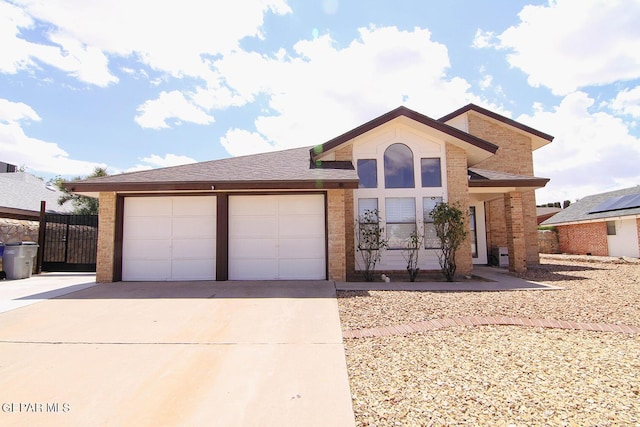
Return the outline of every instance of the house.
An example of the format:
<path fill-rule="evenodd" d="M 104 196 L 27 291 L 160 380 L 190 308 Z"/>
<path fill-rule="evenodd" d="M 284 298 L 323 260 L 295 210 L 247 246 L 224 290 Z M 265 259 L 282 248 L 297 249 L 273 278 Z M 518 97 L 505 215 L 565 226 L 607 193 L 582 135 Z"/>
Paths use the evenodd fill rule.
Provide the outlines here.
<path fill-rule="evenodd" d="M 18 241 L 38 241 L 38 227 L 42 200 L 46 203 L 46 211 L 54 213 L 64 213 L 73 208 L 67 205 L 59 206 L 57 202 L 59 197 L 63 194 L 60 190 L 48 184 L 38 177 L 25 172 L 16 172 L 15 166 L 0 162 L 0 240 L 6 243 Z"/>
<path fill-rule="evenodd" d="M 557 230 L 559 243 L 559 250 L 564 253 L 575 254 L 585 254 L 597 256 L 624 256 L 640 258 L 640 185 L 629 188 L 588 196 L 571 205 L 542 223 L 542 225 L 555 226 Z"/>
<path fill-rule="evenodd" d="M 404 239 L 415 229 L 425 230 L 427 238 L 419 256 L 421 270 L 439 270 L 429 213 L 438 201 L 457 202 L 469 211 L 469 240 L 458 254 L 458 273 L 470 274 L 474 264 L 486 264 L 491 248 L 507 248 L 510 270 L 521 271 L 538 262 L 535 189 L 544 187 L 549 180 L 533 176 L 532 151 L 551 142 L 554 137 L 472 104 L 436 120 L 402 106 L 320 145 L 84 180 L 64 184 L 72 192 L 100 198 L 97 281 L 144 280 L 350 279 L 359 277 L 354 228 L 359 212 L 376 207 L 384 220 L 390 245 L 377 268 L 385 271 L 406 269 L 401 249 Z"/>

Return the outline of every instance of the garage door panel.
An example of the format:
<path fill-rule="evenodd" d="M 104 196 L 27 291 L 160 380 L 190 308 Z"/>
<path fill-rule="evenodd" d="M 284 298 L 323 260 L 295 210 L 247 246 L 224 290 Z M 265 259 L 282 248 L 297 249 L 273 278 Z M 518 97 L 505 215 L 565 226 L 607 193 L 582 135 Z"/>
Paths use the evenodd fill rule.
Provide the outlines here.
<path fill-rule="evenodd" d="M 174 217 L 172 221 L 172 234 L 173 238 L 199 238 L 203 236 L 215 236 L 216 229 L 215 219 L 212 217 L 180 217 L 176 218 Z"/>
<path fill-rule="evenodd" d="M 171 247 L 171 242 L 168 240 L 151 240 L 144 239 L 140 240 L 131 240 L 123 249 L 123 257 L 128 259 L 137 260 L 169 260 L 172 252 Z"/>
<path fill-rule="evenodd" d="M 323 198 L 316 195 L 299 195 L 297 196 L 280 196 L 278 199 L 278 210 L 280 215 L 304 215 L 309 214 L 316 215 L 320 212 L 324 212 L 324 202 Z"/>
<path fill-rule="evenodd" d="M 173 216 L 216 216 L 216 201 L 215 197 L 209 196 L 210 197 L 196 196 L 192 197 L 184 196 L 177 199 L 173 206 Z"/>
<path fill-rule="evenodd" d="M 285 260 L 280 259 L 279 262 L 279 278 L 287 280 L 299 279 L 310 280 L 317 279 L 326 275 L 323 263 L 320 263 L 318 259 L 307 259 Z"/>
<path fill-rule="evenodd" d="M 310 236 L 319 237 L 324 236 L 324 220 L 322 216 L 312 216 L 308 215 L 300 216 L 282 216 L 278 219 L 279 223 L 279 236 Z"/>
<path fill-rule="evenodd" d="M 235 239 L 233 245 L 230 245 L 229 254 L 230 258 L 247 259 L 272 259 L 277 257 L 277 249 L 275 241 L 271 239 Z"/>
<path fill-rule="evenodd" d="M 232 238 L 275 238 L 277 235 L 276 228 L 277 220 L 275 216 L 253 216 L 251 217 L 235 217 L 233 222 L 230 226 L 229 235 Z"/>
<path fill-rule="evenodd" d="M 277 215 L 277 200 L 272 197 L 263 197 L 260 196 L 256 197 L 232 197 L 229 202 L 231 208 L 236 216 L 251 216 L 270 215 L 274 216 Z"/>
<path fill-rule="evenodd" d="M 160 197 L 142 197 L 140 198 L 127 198 L 125 202 L 126 204 L 126 214 L 128 217 L 141 216 L 150 216 L 148 215 L 153 212 L 153 216 L 172 216 L 172 204 L 170 198 Z"/>
<path fill-rule="evenodd" d="M 123 230 L 125 237 L 131 239 L 151 238 L 154 239 L 166 239 L 171 237 L 171 217 L 156 217 L 140 216 L 127 218 Z"/>
<path fill-rule="evenodd" d="M 129 260 L 123 267 L 123 280 L 138 281 L 142 280 L 147 281 L 167 281 L 171 276 L 170 263 L 165 260 Z"/>
<path fill-rule="evenodd" d="M 181 239 L 179 240 L 173 240 L 171 253 L 172 255 L 172 259 L 204 259 L 215 260 L 216 242 L 214 239 Z"/>
<path fill-rule="evenodd" d="M 298 238 L 294 239 L 279 239 L 278 252 L 280 257 L 296 259 L 305 258 L 324 259 L 325 255 L 325 251 L 324 242 L 317 239 L 305 239 Z"/>
<path fill-rule="evenodd" d="M 209 259 L 173 259 L 172 264 L 172 280 L 210 280 L 215 271 L 215 264 Z"/>
<path fill-rule="evenodd" d="M 233 280 L 272 280 L 278 278 L 277 265 L 270 260 L 262 259 L 244 259 L 240 260 L 229 260 L 229 277 Z"/>

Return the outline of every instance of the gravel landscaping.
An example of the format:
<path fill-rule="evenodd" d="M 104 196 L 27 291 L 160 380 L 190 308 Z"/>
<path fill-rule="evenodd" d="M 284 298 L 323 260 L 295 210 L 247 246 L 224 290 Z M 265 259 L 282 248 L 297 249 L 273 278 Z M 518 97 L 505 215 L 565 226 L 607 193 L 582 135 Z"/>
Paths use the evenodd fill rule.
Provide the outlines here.
<path fill-rule="evenodd" d="M 357 426 L 465 425 L 548 426 L 640 426 L 640 336 L 630 334 L 561 330 L 508 326 L 484 326 L 480 327 L 459 327 L 401 336 L 344 340 Z M 375 291 L 361 292 L 339 292 L 338 302 L 343 329 L 357 329 L 416 322 L 433 319 L 473 316 L 504 316 L 622 324 L 640 326 L 640 263 L 627 260 L 543 256 L 540 267 L 530 269 L 524 278 L 565 288 L 552 291 L 460 292 L 454 293 Z"/>

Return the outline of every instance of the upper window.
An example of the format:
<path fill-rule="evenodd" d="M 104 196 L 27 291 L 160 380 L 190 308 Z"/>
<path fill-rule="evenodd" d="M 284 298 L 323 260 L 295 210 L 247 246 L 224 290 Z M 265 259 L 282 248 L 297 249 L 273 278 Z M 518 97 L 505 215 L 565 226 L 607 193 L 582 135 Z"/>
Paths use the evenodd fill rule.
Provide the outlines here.
<path fill-rule="evenodd" d="M 415 188 L 413 157 L 413 154 L 409 147 L 403 144 L 397 143 L 389 146 L 384 153 L 384 164 L 385 188 Z"/>
<path fill-rule="evenodd" d="M 421 158 L 421 169 L 422 187 L 442 187 L 441 172 L 441 165 L 440 158 Z"/>
<path fill-rule="evenodd" d="M 377 188 L 377 163 L 376 159 L 358 159 L 357 162 L 357 169 L 359 180 L 359 188 Z"/>

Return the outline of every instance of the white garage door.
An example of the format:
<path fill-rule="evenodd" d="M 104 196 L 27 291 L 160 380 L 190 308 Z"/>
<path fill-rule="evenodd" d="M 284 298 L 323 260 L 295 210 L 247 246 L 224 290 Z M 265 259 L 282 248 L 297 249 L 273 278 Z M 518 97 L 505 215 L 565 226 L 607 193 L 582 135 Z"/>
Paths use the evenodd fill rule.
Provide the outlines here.
<path fill-rule="evenodd" d="M 125 197 L 124 208 L 123 251 L 122 260 L 122 280 L 127 281 L 167 281 L 190 280 L 215 280 L 216 240 L 216 198 L 212 196 L 182 196 L 178 197 Z"/>
<path fill-rule="evenodd" d="M 276 279 L 290 280 L 297 279 L 326 279 L 326 270 L 324 195 L 307 195 L 229 196 L 229 280 Z"/>

